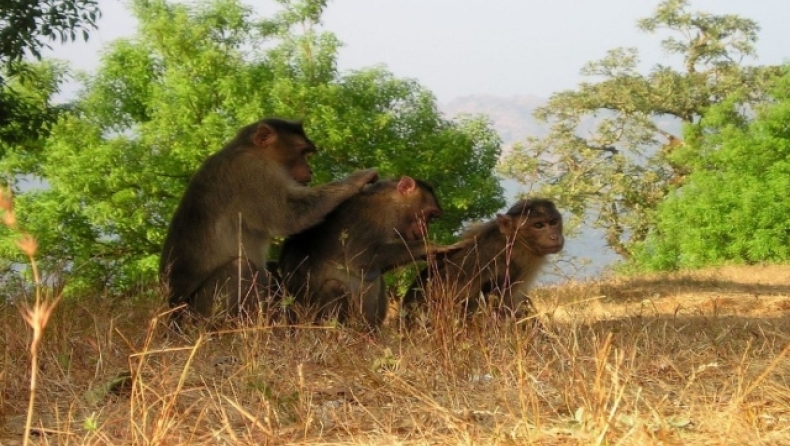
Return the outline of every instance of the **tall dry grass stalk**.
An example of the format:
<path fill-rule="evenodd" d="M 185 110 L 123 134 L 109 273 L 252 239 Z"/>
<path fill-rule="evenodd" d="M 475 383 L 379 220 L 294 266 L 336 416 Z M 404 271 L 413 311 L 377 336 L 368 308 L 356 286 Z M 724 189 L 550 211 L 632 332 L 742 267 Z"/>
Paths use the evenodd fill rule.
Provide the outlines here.
<path fill-rule="evenodd" d="M 39 346 L 43 337 L 44 330 L 61 296 L 50 299 L 44 297 L 41 278 L 35 256 L 37 249 L 37 243 L 34 237 L 18 227 L 17 220 L 13 204 L 13 199 L 10 189 L 0 188 L 0 209 L 3 213 L 2 218 L 3 224 L 18 235 L 17 246 L 28 259 L 32 272 L 35 295 L 35 299 L 32 305 L 27 302 L 20 303 L 19 309 L 24 320 L 33 331 L 33 335 L 30 345 L 31 362 L 30 367 L 31 374 L 28 406 L 23 445 L 27 446 L 30 439 L 37 387 L 39 352 Z"/>

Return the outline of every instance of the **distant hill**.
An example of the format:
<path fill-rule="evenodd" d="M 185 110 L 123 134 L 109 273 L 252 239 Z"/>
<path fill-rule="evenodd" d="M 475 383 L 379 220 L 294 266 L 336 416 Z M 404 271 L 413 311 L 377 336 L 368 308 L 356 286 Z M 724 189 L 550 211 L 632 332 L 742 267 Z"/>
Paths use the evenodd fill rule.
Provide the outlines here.
<path fill-rule="evenodd" d="M 548 126 L 535 120 L 533 113 L 539 107 L 547 103 L 549 99 L 532 96 L 513 96 L 507 97 L 487 95 L 470 95 L 453 99 L 446 103 L 439 105 L 440 110 L 447 116 L 451 118 L 459 114 L 467 113 L 472 114 L 487 114 L 491 120 L 494 128 L 499 134 L 503 141 L 505 150 L 514 143 L 523 141 L 526 137 L 531 136 L 544 137 L 548 132 Z M 677 136 L 682 134 L 680 122 L 672 117 L 664 116 L 653 120 L 659 127 Z M 599 118 L 589 117 L 582 120 L 577 132 L 580 136 L 585 136 L 594 130 Z M 607 112 L 600 112 L 599 117 L 607 116 Z"/>
<path fill-rule="evenodd" d="M 450 118 L 464 113 L 475 114 L 481 113 L 488 115 L 493 122 L 493 126 L 503 140 L 505 146 L 509 146 L 515 142 L 521 141 L 528 136 L 544 136 L 547 132 L 546 126 L 537 122 L 532 115 L 536 108 L 546 103 L 548 99 L 532 96 L 514 96 L 506 97 L 487 95 L 471 95 L 456 98 L 444 104 L 440 104 L 441 111 Z"/>

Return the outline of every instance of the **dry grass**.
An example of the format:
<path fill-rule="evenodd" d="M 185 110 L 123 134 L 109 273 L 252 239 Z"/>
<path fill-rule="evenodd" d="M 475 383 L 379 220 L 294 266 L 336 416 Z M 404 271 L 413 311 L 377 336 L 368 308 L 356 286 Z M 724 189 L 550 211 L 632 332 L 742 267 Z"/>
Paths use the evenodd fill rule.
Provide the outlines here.
<path fill-rule="evenodd" d="M 790 344 L 790 266 L 720 268 L 681 275 L 660 275 L 587 284 L 571 284 L 536 291 L 534 301 L 541 311 L 540 324 L 497 321 L 483 315 L 465 327 L 434 313 L 431 328 L 402 331 L 392 324 L 373 336 L 344 328 L 258 326 L 236 331 L 174 335 L 165 326 L 162 307 L 133 300 L 62 302 L 52 315 L 39 348 L 38 379 L 31 438 L 33 444 L 362 444 L 790 444 L 790 360 L 783 356 Z M 31 341 L 34 334 L 15 307 L 4 301 L 0 309 L 3 335 L 0 380 L 0 444 L 22 444 L 30 387 Z"/>

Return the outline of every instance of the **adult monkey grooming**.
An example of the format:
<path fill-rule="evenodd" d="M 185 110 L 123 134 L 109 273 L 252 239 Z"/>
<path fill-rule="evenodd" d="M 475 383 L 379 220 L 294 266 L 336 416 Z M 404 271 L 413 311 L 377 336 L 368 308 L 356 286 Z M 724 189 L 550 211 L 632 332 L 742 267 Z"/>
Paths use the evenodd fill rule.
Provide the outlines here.
<path fill-rule="evenodd" d="M 280 267 L 287 290 L 301 307 L 316 309 L 319 316 L 335 315 L 343 322 L 352 310 L 360 312 L 369 327 L 376 327 L 385 319 L 388 304 L 382 273 L 433 253 L 452 248 L 435 245 L 422 239 L 431 220 L 440 216 L 441 210 L 432 188 L 422 181 L 405 176 L 399 180 L 381 181 L 365 188 L 362 192 L 343 203 L 320 224 L 286 239 L 281 251 Z"/>
<path fill-rule="evenodd" d="M 429 267 L 423 270 L 404 297 L 403 305 L 410 322 L 417 308 L 426 303 L 426 294 L 437 293 L 448 293 L 464 306 L 468 315 L 479 307 L 480 295 L 498 294 L 501 298 L 502 309 L 519 316 L 524 310 L 523 305 L 528 299 L 525 292 L 545 262 L 545 255 L 556 253 L 563 249 L 562 217 L 552 202 L 544 199 L 520 200 L 504 214 L 497 215 L 496 219 L 473 227 L 460 237 L 470 243 L 466 247 L 438 259 L 435 268 Z"/>
<path fill-rule="evenodd" d="M 341 202 L 357 193 L 367 184 L 378 179 L 375 170 L 359 170 L 344 180 L 311 188 L 307 186 L 313 176 L 307 159 L 317 148 L 306 135 L 301 123 L 272 118 L 267 118 L 239 129 L 235 138 L 205 161 L 193 176 L 175 212 L 165 240 L 159 268 L 160 274 L 168 286 L 170 306 L 174 307 L 185 303 L 191 311 L 208 318 L 215 314 L 215 307 L 222 308 L 224 302 L 215 302 L 215 295 L 225 298 L 229 315 L 251 314 L 258 306 L 257 287 L 266 283 L 266 256 L 272 237 L 298 233 L 318 223 Z"/>

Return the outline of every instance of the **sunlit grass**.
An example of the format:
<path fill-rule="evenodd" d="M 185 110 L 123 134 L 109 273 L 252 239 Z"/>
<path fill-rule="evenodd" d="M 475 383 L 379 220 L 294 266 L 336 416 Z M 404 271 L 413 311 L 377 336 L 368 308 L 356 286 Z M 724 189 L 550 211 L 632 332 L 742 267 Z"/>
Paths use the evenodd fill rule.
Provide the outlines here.
<path fill-rule="evenodd" d="M 38 385 L 32 417 L 31 443 L 38 444 L 556 444 L 780 444 L 790 431 L 789 361 L 784 357 L 790 336 L 790 267 L 724 268 L 688 274 L 643 277 L 588 284 L 570 284 L 536 291 L 534 299 L 541 313 L 538 324 L 515 322 L 482 315 L 463 325 L 444 315 L 429 315 L 434 323 L 403 332 L 394 320 L 375 335 L 344 328 L 265 326 L 209 333 L 196 328 L 177 336 L 166 328 L 165 306 L 87 298 L 79 302 L 62 302 L 52 316 L 39 346 Z M 2 444 L 21 443 L 28 409 L 31 331 L 16 309 L 3 303 Z"/>
<path fill-rule="evenodd" d="M 790 392 L 786 377 L 790 375 L 790 266 L 728 267 L 688 273 L 645 276 L 536 289 L 532 297 L 538 311 L 534 317 L 514 321 L 483 310 L 468 320 L 459 320 L 452 294 L 434 296 L 427 313 L 408 331 L 395 316 L 376 334 L 339 326 L 274 326 L 266 317 L 244 328 L 210 331 L 195 325 L 178 335 L 167 328 L 168 309 L 162 304 L 135 299 L 117 300 L 91 297 L 59 303 L 40 282 L 35 260 L 36 241 L 16 226 L 11 197 L 0 195 L 3 223 L 19 234 L 19 248 L 29 257 L 36 297 L 29 303 L 17 295 L 0 301 L 3 328 L 0 384 L 0 444 L 332 444 L 781 444 L 790 438 Z"/>

